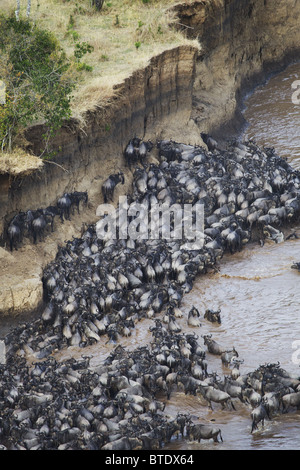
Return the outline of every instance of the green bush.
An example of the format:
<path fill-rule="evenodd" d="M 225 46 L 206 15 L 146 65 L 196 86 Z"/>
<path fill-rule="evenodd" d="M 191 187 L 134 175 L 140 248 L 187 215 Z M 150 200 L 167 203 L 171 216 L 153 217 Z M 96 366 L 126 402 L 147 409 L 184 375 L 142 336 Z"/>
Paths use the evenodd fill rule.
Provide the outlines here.
<path fill-rule="evenodd" d="M 43 137 L 45 141 L 45 145 L 61 126 L 63 121 L 71 116 L 70 105 L 71 93 L 76 83 L 70 77 L 69 69 L 71 64 L 60 46 L 58 41 L 52 32 L 40 29 L 28 19 L 21 19 L 17 21 L 14 16 L 8 17 L 0 14 L 0 79 L 6 84 L 6 102 L 0 106 L 0 143 L 2 150 L 11 150 L 17 135 L 25 128 L 37 120 L 42 120 L 45 124 L 47 131 Z"/>
<path fill-rule="evenodd" d="M 86 71 L 91 72 L 93 69 L 93 67 L 84 63 L 80 62 L 79 62 L 76 67 L 76 70 L 81 71 L 85 70 Z"/>
<path fill-rule="evenodd" d="M 91 45 L 85 42 L 81 42 L 83 43 L 76 43 L 75 46 L 74 55 L 78 62 L 79 62 L 82 57 L 87 53 L 91 53 L 94 49 Z"/>

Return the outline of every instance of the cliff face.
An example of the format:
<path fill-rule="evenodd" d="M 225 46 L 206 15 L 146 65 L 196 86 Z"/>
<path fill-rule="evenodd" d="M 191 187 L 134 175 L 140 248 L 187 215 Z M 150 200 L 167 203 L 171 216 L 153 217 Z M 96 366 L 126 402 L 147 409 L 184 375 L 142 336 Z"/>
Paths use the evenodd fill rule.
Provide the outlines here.
<path fill-rule="evenodd" d="M 12 178 L 8 175 L 0 175 L 0 232 L 4 231 L 7 223 L 17 211 L 45 207 L 56 202 L 58 197 L 67 191 L 81 191 L 88 190 L 90 199 L 89 209 L 69 223 L 61 224 L 54 234 L 47 236 L 46 242 L 22 247 L 19 251 L 9 254 L 0 249 L 1 277 L 0 314 L 15 314 L 35 308 L 42 300 L 41 270 L 44 265 L 54 258 L 58 244 L 71 237 L 79 235 L 82 221 L 91 222 L 95 221 L 96 207 L 102 202 L 101 184 L 108 175 L 122 169 L 126 175 L 126 187 L 118 187 L 116 194 L 130 191 L 132 174 L 126 169 L 122 153 L 129 139 L 135 135 L 145 139 L 168 138 L 194 144 L 201 144 L 200 131 L 207 131 L 217 137 L 225 137 L 240 127 L 242 120 L 239 108 L 243 94 L 271 73 L 281 69 L 291 61 L 300 59 L 300 31 L 298 27 L 300 15 L 300 2 L 293 0 L 276 3 L 270 0 L 203 0 L 175 5 L 180 25 L 191 39 L 199 39 L 200 50 L 192 45 L 177 47 L 152 58 L 147 67 L 134 73 L 119 86 L 114 97 L 107 106 L 88 113 L 84 130 L 77 122 L 69 121 L 55 138 L 54 147 L 58 151 L 53 163 L 45 163 L 43 170 L 29 176 Z M 34 153 L 39 154 L 42 128 L 37 126 L 28 130 L 27 138 Z"/>
<path fill-rule="evenodd" d="M 198 58 L 196 66 L 196 76 L 193 89 L 193 106 L 191 115 L 201 130 L 209 132 L 216 136 L 223 137 L 240 128 L 242 120 L 240 109 L 241 100 L 244 94 L 262 81 L 270 74 L 280 70 L 293 61 L 300 59 L 300 33 L 299 26 L 300 6 L 299 2 L 292 0 L 287 0 L 283 2 L 276 2 L 269 0 L 217 0 L 207 1 L 194 1 L 187 5 L 183 3 L 175 7 L 180 19 L 180 23 L 186 25 L 186 32 L 190 38 L 198 38 L 202 47 L 202 51 Z"/>

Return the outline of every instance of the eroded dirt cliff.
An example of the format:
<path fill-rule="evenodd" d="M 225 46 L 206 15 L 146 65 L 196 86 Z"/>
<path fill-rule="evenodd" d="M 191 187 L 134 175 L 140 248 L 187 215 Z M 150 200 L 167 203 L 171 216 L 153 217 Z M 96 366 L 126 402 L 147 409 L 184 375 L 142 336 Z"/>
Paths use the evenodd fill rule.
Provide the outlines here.
<path fill-rule="evenodd" d="M 193 89 L 193 103 L 191 116 L 202 131 L 206 131 L 222 138 L 227 137 L 229 133 L 234 133 L 239 130 L 243 119 L 240 112 L 242 99 L 245 94 L 271 74 L 280 71 L 288 64 L 299 59 L 300 43 L 299 19 L 300 11 L 299 1 L 289 0 L 282 2 L 276 2 L 269 0 L 219 0 L 205 1 L 178 4 L 175 8 L 180 18 L 180 23 L 186 25 L 186 32 L 190 38 L 198 38 L 201 45 L 201 51 L 196 62 L 196 71 Z"/>

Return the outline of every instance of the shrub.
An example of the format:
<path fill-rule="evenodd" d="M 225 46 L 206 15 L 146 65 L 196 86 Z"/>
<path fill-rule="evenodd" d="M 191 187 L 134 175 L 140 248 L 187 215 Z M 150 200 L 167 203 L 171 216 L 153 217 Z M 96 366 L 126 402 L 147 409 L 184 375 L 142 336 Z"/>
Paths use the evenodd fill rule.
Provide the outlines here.
<path fill-rule="evenodd" d="M 44 120 L 47 131 L 43 137 L 46 145 L 50 137 L 54 135 L 61 126 L 62 122 L 71 115 L 70 106 L 71 93 L 75 85 L 68 72 L 70 66 L 70 62 L 61 48 L 57 39 L 50 31 L 40 29 L 29 20 L 21 19 L 18 22 L 14 16 L 8 17 L 0 15 L 0 77 L 6 86 L 6 102 L 0 106 L 0 142 L 1 148 L 11 151 L 16 136 L 25 128 L 37 120 Z"/>

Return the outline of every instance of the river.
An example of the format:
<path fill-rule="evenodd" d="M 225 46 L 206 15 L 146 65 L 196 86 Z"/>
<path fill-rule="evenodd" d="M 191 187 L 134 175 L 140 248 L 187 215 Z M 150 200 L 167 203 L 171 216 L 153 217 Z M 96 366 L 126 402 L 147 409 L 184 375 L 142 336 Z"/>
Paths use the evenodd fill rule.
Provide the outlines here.
<path fill-rule="evenodd" d="M 297 63 L 290 66 L 282 72 L 274 76 L 261 86 L 257 87 L 245 100 L 244 116 L 248 124 L 243 136 L 247 139 L 254 139 L 260 146 L 274 147 L 281 157 L 285 157 L 295 168 L 300 169 L 300 134 L 299 130 L 300 120 L 300 102 L 299 98 L 300 80 L 300 64 Z"/>
<path fill-rule="evenodd" d="M 204 320 L 198 334 L 211 333 L 216 341 L 230 349 L 234 346 L 244 361 L 240 369 L 243 374 L 256 368 L 261 364 L 278 362 L 289 372 L 300 375 L 298 350 L 300 343 L 300 293 L 299 289 L 300 273 L 290 267 L 292 263 L 300 260 L 300 239 L 293 238 L 279 244 L 267 243 L 263 247 L 258 244 L 250 244 L 242 252 L 225 256 L 222 261 L 219 272 L 201 277 L 195 284 L 194 288 L 185 298 L 183 304 L 186 311 L 194 304 L 203 314 L 206 308 L 221 309 L 221 325 L 210 324 Z M 295 90 L 291 85 L 300 78 L 300 63 L 290 66 L 282 72 L 272 77 L 264 84 L 256 88 L 244 101 L 244 116 L 247 122 L 247 126 L 241 137 L 246 140 L 252 139 L 261 146 L 272 147 L 296 169 L 300 169 L 300 104 L 295 103 Z M 212 420 L 220 426 L 224 440 L 223 444 L 205 443 L 189 445 L 188 449 L 271 450 L 278 449 L 287 450 L 300 449 L 300 412 L 282 415 L 271 421 L 267 421 L 263 430 L 251 434 L 251 424 L 249 408 L 240 404 L 236 412 L 222 411 L 216 406 L 214 411 L 204 409 L 201 402 L 193 397 L 186 398 L 183 394 L 178 394 L 167 407 L 171 414 L 177 411 L 178 407 L 208 421 Z M 219 358 L 209 355 L 210 370 L 226 373 Z M 300 226 L 292 228 L 300 237 Z M 183 448 L 178 443 L 174 442 L 172 448 Z"/>
<path fill-rule="evenodd" d="M 250 245 L 240 253 L 225 256 L 222 261 L 219 273 L 203 276 L 196 282 L 192 291 L 186 295 L 182 307 L 186 312 L 195 304 L 203 314 L 206 308 L 221 309 L 221 324 L 212 324 L 203 319 L 198 335 L 211 333 L 213 338 L 230 350 L 234 346 L 244 363 L 239 367 L 242 374 L 255 369 L 261 364 L 279 362 L 283 368 L 292 373 L 299 374 L 298 356 L 295 342 L 300 342 L 300 295 L 299 288 L 300 274 L 290 267 L 300 252 L 300 240 L 291 239 L 280 244 L 267 244 L 262 247 L 256 244 Z M 251 450 L 300 449 L 300 412 L 281 415 L 270 421 L 266 421 L 264 428 L 251 434 L 250 408 L 240 403 L 236 405 L 236 411 L 222 411 L 216 404 L 213 411 L 206 409 L 201 401 L 194 397 L 186 397 L 181 393 L 171 396 L 171 401 L 165 410 L 175 415 L 179 408 L 209 422 L 213 421 L 221 428 L 224 442 L 220 444 L 211 443 L 189 444 L 188 449 Z M 210 370 L 225 374 L 230 372 L 222 365 L 220 357 L 207 354 Z M 185 443 L 183 447 L 174 441 L 172 448 L 187 448 Z M 300 227 L 295 227 L 296 231 L 300 234 Z"/>

